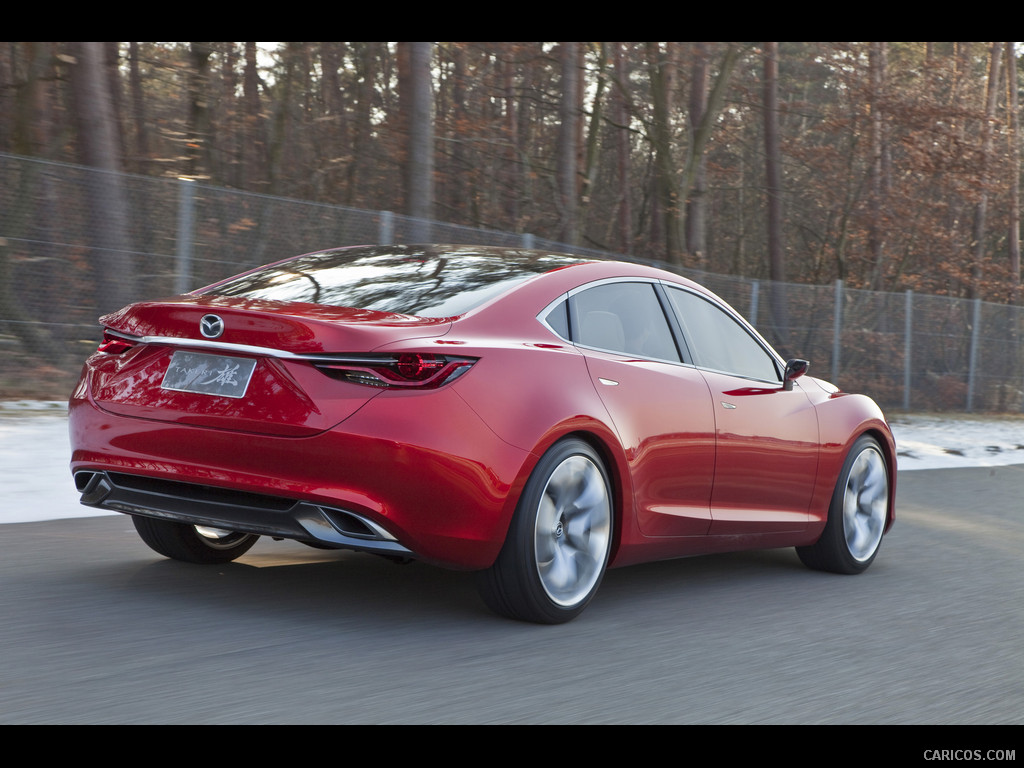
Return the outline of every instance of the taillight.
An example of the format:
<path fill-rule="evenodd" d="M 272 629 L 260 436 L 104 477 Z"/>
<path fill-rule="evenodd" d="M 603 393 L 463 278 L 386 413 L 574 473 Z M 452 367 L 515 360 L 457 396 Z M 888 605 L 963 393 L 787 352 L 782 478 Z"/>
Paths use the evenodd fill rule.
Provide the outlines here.
<path fill-rule="evenodd" d="M 98 348 L 98 352 L 114 355 L 122 354 L 135 346 L 135 342 L 131 340 L 115 335 L 109 331 L 104 331 L 103 339 Z"/>
<path fill-rule="evenodd" d="M 331 377 L 369 386 L 432 389 L 449 383 L 463 374 L 475 363 L 476 359 L 424 353 L 402 353 L 395 355 L 363 355 L 341 356 L 331 361 L 321 360 L 315 363 L 317 368 Z"/>
<path fill-rule="evenodd" d="M 449 363 L 445 357 L 430 354 L 408 353 L 399 355 L 395 368 L 399 379 L 412 382 L 426 381 L 443 369 Z M 387 371 L 390 369 L 382 369 Z"/>

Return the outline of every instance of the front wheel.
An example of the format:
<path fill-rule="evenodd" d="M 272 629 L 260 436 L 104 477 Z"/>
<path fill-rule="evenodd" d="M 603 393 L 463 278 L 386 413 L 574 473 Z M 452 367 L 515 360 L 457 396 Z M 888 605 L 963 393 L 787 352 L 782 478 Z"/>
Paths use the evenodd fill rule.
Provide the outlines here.
<path fill-rule="evenodd" d="M 880 546 L 889 512 L 890 479 L 886 462 L 878 441 L 866 434 L 856 441 L 846 458 L 831 501 L 827 522 L 821 537 L 814 545 L 797 548 L 797 553 L 806 566 L 816 569 L 847 574 L 859 573 L 865 570 L 875 558 Z"/>
<path fill-rule="evenodd" d="M 478 585 L 484 601 L 495 612 L 511 618 L 548 624 L 564 623 L 579 615 L 596 593 L 606 568 L 611 547 L 612 509 L 609 479 L 602 460 L 588 444 L 579 439 L 567 439 L 554 445 L 541 459 L 528 480 L 518 504 L 505 544 L 494 565 L 479 574 Z"/>
<path fill-rule="evenodd" d="M 173 559 L 200 564 L 216 564 L 230 562 L 245 554 L 256 542 L 259 536 L 203 526 L 198 526 L 172 521 L 133 515 L 132 520 L 139 535 L 150 548 L 160 554 Z"/>

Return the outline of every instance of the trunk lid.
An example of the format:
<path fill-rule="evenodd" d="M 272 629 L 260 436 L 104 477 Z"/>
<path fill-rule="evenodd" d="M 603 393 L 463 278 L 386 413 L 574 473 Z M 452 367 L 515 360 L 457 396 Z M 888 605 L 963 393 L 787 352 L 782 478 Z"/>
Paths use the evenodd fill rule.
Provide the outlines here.
<path fill-rule="evenodd" d="M 315 359 L 344 354 L 364 354 L 396 341 L 443 336 L 449 330 L 452 321 L 357 309 L 207 296 L 134 304 L 100 319 L 110 335 L 125 339 L 128 348 L 116 355 L 99 352 L 91 358 L 90 394 L 99 407 L 118 415 L 199 426 L 292 437 L 316 434 L 342 421 L 383 390 L 329 377 L 314 366 Z"/>

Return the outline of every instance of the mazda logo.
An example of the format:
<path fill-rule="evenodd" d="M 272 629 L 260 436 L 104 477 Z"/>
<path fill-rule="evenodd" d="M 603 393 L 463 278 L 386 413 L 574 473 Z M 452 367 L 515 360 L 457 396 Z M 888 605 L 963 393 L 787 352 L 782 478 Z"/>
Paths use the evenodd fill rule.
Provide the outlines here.
<path fill-rule="evenodd" d="M 224 331 L 224 322 L 218 315 L 209 314 L 202 317 L 200 321 L 200 332 L 205 338 L 214 339 L 222 335 Z"/>

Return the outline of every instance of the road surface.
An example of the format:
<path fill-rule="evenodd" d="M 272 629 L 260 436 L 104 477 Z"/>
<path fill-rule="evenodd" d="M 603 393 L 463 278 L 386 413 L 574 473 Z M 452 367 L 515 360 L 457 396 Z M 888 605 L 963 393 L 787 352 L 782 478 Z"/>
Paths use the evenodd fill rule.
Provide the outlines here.
<path fill-rule="evenodd" d="M 489 614 L 476 595 L 472 576 L 419 565 L 398 566 L 370 555 L 318 551 L 293 542 L 260 541 L 248 555 L 228 566 L 192 566 L 159 558 L 139 540 L 128 518 L 119 515 L 0 525 L 0 724 L 517 723 L 1021 724 L 1024 720 L 1024 501 L 1024 465 L 900 472 L 897 524 L 866 574 L 850 577 L 810 572 L 791 550 L 712 556 L 611 570 L 595 600 L 578 620 L 556 628 L 511 622 Z"/>

